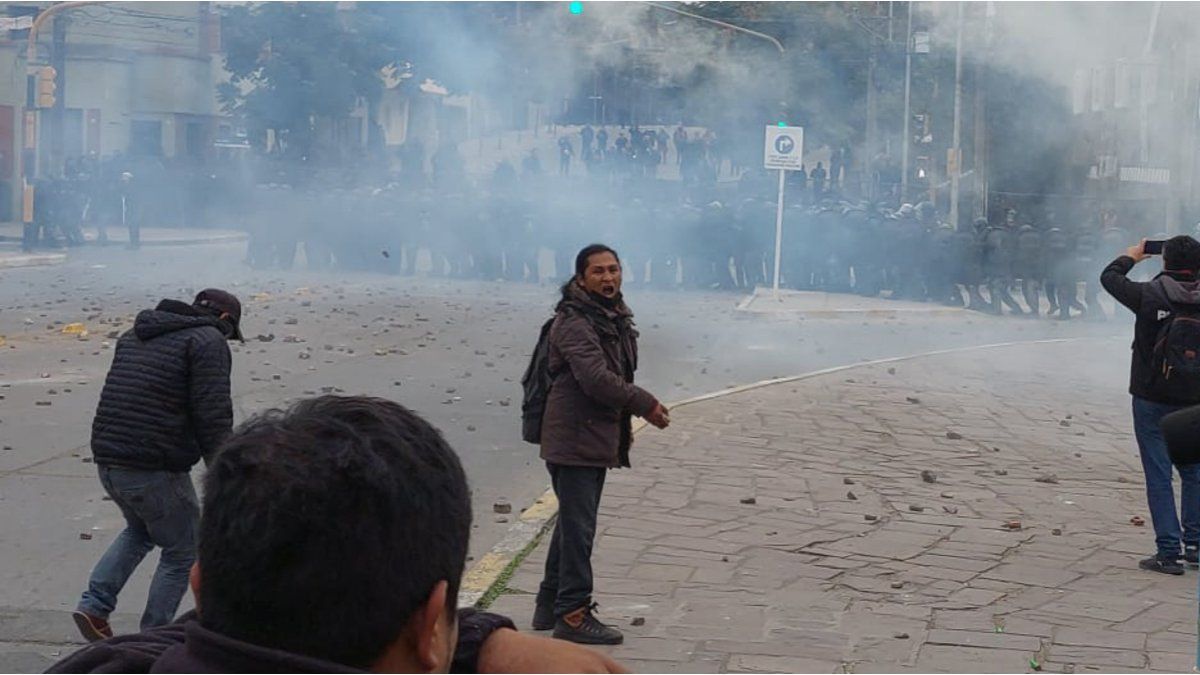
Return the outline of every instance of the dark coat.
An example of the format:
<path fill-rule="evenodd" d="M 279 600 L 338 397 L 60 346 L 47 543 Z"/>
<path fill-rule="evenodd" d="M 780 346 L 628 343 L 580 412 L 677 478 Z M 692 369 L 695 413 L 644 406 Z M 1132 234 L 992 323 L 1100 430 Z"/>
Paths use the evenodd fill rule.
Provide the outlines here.
<path fill-rule="evenodd" d="M 92 426 L 91 447 L 97 464 L 146 470 L 187 471 L 203 457 L 210 457 L 232 428 L 232 405 L 230 393 L 231 356 L 221 321 L 179 301 L 163 300 L 156 309 L 139 312 L 134 327 L 119 338 Z"/>
<path fill-rule="evenodd" d="M 340 673 L 364 672 L 339 664 L 239 641 L 206 629 L 197 621 L 195 612 L 188 612 L 172 623 L 135 634 L 118 636 L 84 647 L 50 667 L 47 673 Z M 459 637 L 451 669 L 452 673 L 477 672 L 477 661 L 480 647 L 494 629 L 514 627 L 504 616 L 462 608 L 458 613 Z"/>
<path fill-rule="evenodd" d="M 1149 282 L 1135 282 L 1126 277 L 1136 263 L 1132 258 L 1123 255 L 1110 262 L 1101 275 L 1102 286 L 1119 302 L 1136 314 L 1129 392 L 1134 396 L 1157 403 L 1173 405 L 1189 405 L 1200 403 L 1200 391 L 1182 395 L 1166 385 L 1155 363 L 1154 349 L 1163 325 L 1173 314 L 1173 304 L 1200 305 L 1200 284 L 1192 273 L 1165 271 Z"/>
<path fill-rule="evenodd" d="M 633 384 L 637 361 L 637 331 L 633 328 L 632 313 L 620 299 L 611 307 L 603 306 L 572 282 L 568 298 L 559 303 L 550 333 L 549 368 L 553 382 L 546 404 L 542 428 L 541 459 L 554 464 L 611 468 L 629 465 L 632 414 L 645 418 L 659 404 L 653 395 Z"/>

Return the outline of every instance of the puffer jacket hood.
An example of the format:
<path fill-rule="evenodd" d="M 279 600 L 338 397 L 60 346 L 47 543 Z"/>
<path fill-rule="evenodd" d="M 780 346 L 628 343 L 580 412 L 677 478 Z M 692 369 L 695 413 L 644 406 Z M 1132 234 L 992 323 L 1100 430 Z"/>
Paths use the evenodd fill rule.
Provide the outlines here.
<path fill-rule="evenodd" d="M 176 331 L 205 326 L 221 327 L 216 317 L 204 314 L 186 303 L 170 299 L 161 301 L 154 310 L 142 310 L 135 319 L 134 331 L 138 339 L 145 341 Z"/>

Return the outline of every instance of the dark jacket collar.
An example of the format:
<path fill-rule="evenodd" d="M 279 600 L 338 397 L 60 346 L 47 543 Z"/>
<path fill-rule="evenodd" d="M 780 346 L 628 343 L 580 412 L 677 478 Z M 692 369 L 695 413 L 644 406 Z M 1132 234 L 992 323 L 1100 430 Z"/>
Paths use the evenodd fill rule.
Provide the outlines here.
<path fill-rule="evenodd" d="M 364 671 L 353 669 L 340 664 L 243 642 L 206 629 L 197 621 L 191 621 L 184 626 L 185 642 L 169 648 L 155 662 L 149 672 L 172 673 L 240 673 L 359 673 Z"/>

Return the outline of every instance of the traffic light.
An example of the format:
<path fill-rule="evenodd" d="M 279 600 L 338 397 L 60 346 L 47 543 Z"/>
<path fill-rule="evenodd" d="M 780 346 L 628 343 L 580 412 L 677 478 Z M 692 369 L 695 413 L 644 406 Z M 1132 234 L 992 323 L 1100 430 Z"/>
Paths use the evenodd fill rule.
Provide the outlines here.
<path fill-rule="evenodd" d="M 53 108 L 56 102 L 56 72 L 54 68 L 50 66 L 44 66 L 37 71 L 36 85 L 37 105 L 40 108 Z"/>
<path fill-rule="evenodd" d="M 569 10 L 570 14 L 575 15 L 581 15 L 583 12 L 583 2 L 576 0 L 569 3 Z"/>

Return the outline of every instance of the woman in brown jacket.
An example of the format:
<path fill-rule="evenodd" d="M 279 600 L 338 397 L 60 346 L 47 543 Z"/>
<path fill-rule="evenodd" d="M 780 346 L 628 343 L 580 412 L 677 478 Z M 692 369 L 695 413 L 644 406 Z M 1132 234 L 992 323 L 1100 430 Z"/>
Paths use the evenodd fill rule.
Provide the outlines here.
<path fill-rule="evenodd" d="M 554 629 L 554 637 L 587 644 L 619 644 L 623 639 L 621 632 L 600 622 L 593 613 L 591 556 L 599 506 L 607 469 L 629 466 L 632 415 L 642 417 L 660 429 L 669 425 L 667 411 L 652 394 L 633 384 L 637 361 L 637 333 L 621 293 L 621 265 L 615 250 L 595 243 L 578 252 L 574 276 L 564 284 L 549 338 L 549 369 L 553 380 L 542 421 L 541 458 L 546 462 L 560 507 L 537 600 L 533 628 L 540 630 Z"/>

